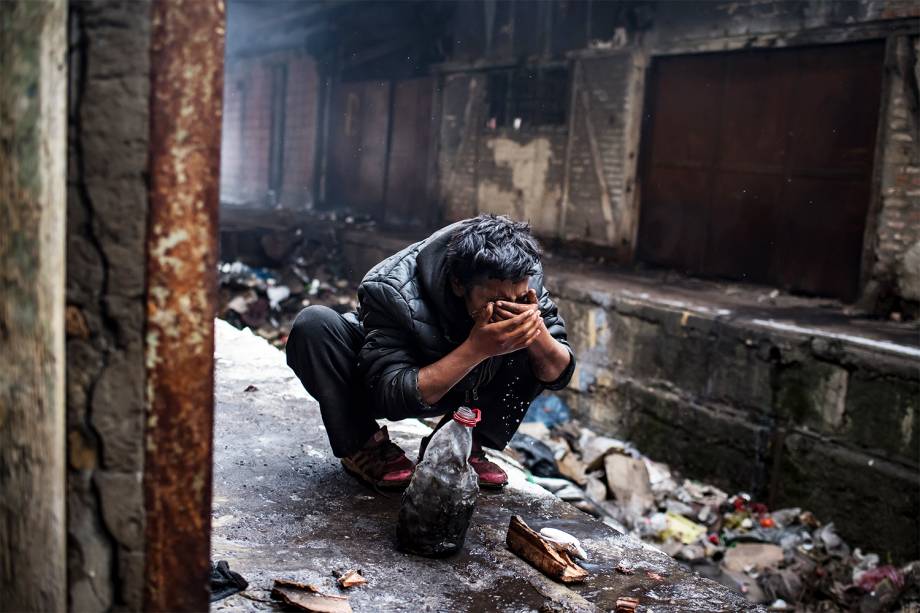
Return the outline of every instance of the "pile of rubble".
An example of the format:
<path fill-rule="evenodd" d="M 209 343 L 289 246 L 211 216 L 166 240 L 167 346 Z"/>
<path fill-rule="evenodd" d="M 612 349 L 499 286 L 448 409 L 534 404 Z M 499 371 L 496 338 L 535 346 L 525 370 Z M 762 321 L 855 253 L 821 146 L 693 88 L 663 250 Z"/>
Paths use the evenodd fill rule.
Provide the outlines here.
<path fill-rule="evenodd" d="M 811 512 L 797 508 L 772 510 L 743 493 L 731 495 L 711 485 L 680 477 L 666 465 L 648 459 L 628 442 L 599 435 L 560 414 L 561 403 L 554 397 L 539 398 L 524 422 L 510 445 L 517 460 L 530 472 L 532 481 L 617 529 L 650 544 L 689 565 L 694 570 L 744 594 L 751 601 L 768 605 L 771 610 L 876 612 L 894 610 L 920 612 L 920 560 L 900 567 L 884 563 L 877 555 L 850 548 L 835 531 L 833 523 L 822 524 Z"/>
<path fill-rule="evenodd" d="M 356 286 L 347 279 L 341 263 L 342 259 L 337 250 L 323 243 L 305 239 L 299 230 L 286 234 L 284 242 L 276 239 L 266 247 L 266 251 L 273 249 L 281 265 L 276 267 L 253 267 L 239 261 L 221 263 L 219 267 L 220 300 L 219 316 L 241 330 L 247 327 L 279 348 L 284 346 L 293 321 L 303 308 L 312 304 L 325 305 L 341 313 L 353 310 L 357 307 Z"/>

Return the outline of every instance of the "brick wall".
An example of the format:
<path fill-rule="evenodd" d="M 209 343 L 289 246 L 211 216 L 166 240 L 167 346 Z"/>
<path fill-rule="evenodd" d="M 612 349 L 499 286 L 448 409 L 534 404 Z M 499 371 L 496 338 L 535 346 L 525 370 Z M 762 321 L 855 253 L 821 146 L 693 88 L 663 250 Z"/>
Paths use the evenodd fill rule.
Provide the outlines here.
<path fill-rule="evenodd" d="M 882 109 L 882 130 L 883 148 L 881 164 L 881 204 L 876 222 L 875 255 L 870 279 L 879 299 L 893 308 L 902 308 L 897 299 L 916 302 L 920 300 L 920 261 L 909 258 L 908 253 L 920 251 L 920 145 L 917 140 L 920 129 L 917 82 L 920 77 L 920 38 L 903 36 L 897 39 L 891 46 L 886 68 L 888 82 L 887 107 Z"/>
<path fill-rule="evenodd" d="M 281 63 L 287 67 L 287 81 L 285 102 L 282 191 L 277 196 L 277 204 L 284 208 L 309 208 L 313 202 L 314 171 L 319 85 L 315 63 L 310 56 L 300 52 L 279 52 L 255 57 L 229 59 L 226 66 L 224 119 L 221 157 L 221 199 L 224 203 L 262 206 L 269 203 L 270 150 L 272 122 L 272 67 Z"/>
<path fill-rule="evenodd" d="M 637 117 L 635 111 L 642 103 L 635 84 L 643 81 L 642 65 L 635 53 L 627 51 L 606 57 L 577 60 L 573 80 L 575 90 L 570 128 L 572 132 L 569 165 L 568 197 L 565 206 L 564 226 L 559 229 L 562 239 L 610 246 L 620 251 L 623 259 L 627 260 L 634 237 L 638 217 L 633 196 L 634 168 L 638 145 Z"/>

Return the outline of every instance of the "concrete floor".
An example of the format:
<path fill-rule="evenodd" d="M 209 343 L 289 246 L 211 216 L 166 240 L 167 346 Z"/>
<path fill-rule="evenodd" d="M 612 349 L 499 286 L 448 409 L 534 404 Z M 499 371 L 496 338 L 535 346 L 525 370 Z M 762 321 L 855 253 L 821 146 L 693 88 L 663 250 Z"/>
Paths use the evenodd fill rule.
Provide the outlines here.
<path fill-rule="evenodd" d="M 666 555 L 626 537 L 525 480 L 524 474 L 507 464 L 512 483 L 502 492 L 481 494 L 463 552 L 449 559 L 432 560 L 399 553 L 394 549 L 395 523 L 400 497 L 373 492 L 346 475 L 330 451 L 317 407 L 285 364 L 284 355 L 262 339 L 217 320 L 216 395 L 212 560 L 225 559 L 251 583 L 246 592 L 213 604 L 212 611 L 250 611 L 275 609 L 268 592 L 275 577 L 313 583 L 329 593 L 340 593 L 332 573 L 337 569 L 361 568 L 369 583 L 346 592 L 355 611 L 612 611 L 619 596 L 639 597 L 641 611 L 722 611 L 757 610 L 754 606 L 720 585 L 689 572 Z M 511 514 L 519 514 L 533 527 L 554 526 L 580 538 L 592 561 L 584 566 L 593 575 L 583 586 L 567 587 L 548 579 L 508 551 L 503 543 Z M 411 420 L 389 424 L 392 437 L 414 458 L 418 442 L 428 429 L 420 422 Z M 628 576 L 615 570 L 620 563 L 636 571 Z M 655 573 L 663 579 L 650 578 L 647 573 Z"/>

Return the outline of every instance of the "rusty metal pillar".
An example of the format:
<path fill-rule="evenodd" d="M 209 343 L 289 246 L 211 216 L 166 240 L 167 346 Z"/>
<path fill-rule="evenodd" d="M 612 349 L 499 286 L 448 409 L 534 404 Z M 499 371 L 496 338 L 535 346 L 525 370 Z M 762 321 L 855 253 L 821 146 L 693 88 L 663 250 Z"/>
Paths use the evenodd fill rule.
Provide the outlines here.
<path fill-rule="evenodd" d="M 213 362 L 219 192 L 219 165 L 225 14 L 222 0 L 159 0 L 153 5 L 151 64 L 150 218 L 148 227 L 147 384 L 147 412 L 145 486 L 147 522 L 145 611 L 205 611 L 208 607 L 213 407 Z"/>

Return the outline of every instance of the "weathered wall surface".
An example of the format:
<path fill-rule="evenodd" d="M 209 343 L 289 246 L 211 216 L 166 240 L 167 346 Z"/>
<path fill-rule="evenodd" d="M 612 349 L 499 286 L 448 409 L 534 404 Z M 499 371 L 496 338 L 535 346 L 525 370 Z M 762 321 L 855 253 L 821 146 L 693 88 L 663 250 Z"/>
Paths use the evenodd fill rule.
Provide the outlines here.
<path fill-rule="evenodd" d="M 495 16 L 499 22 L 473 36 L 470 30 L 485 20 L 477 2 L 461 4 L 458 22 L 465 30 L 464 42 L 454 52 L 454 58 L 471 64 L 444 64 L 442 77 L 443 97 L 439 155 L 440 207 L 447 222 L 482 211 L 524 212 L 543 236 L 603 248 L 621 262 L 631 263 L 635 246 L 641 186 L 637 184 L 645 73 L 655 56 L 842 42 L 897 37 L 889 52 L 880 135 L 876 199 L 867 223 L 863 305 L 883 313 L 899 309 L 916 312 L 920 270 L 910 249 L 917 244 L 920 148 L 916 136 L 918 124 L 917 47 L 915 20 L 920 14 L 915 2 L 896 0 L 856 2 L 660 3 L 592 3 L 592 11 L 574 11 L 564 19 L 557 15 L 531 40 L 520 42 L 514 24 L 528 17 L 517 9 Z M 488 69 L 504 69 L 525 57 L 533 63 L 567 61 L 571 89 L 567 125 L 560 134 L 566 145 L 552 148 L 553 162 L 562 161 L 561 181 L 550 172 L 543 190 L 519 190 L 509 181 L 494 181 L 495 170 L 484 147 L 491 136 L 486 126 Z M 522 130 L 497 135 L 527 147 L 531 137 Z M 523 173 L 530 160 L 511 163 Z M 505 40 L 508 30 L 515 32 L 514 45 Z M 561 198 L 546 198 L 559 191 Z"/>
<path fill-rule="evenodd" d="M 727 488 L 748 491 L 774 506 L 801 506 L 834 521 L 852 543 L 906 560 L 920 556 L 920 385 L 916 353 L 867 348 L 839 340 L 783 331 L 753 323 L 743 315 L 639 299 L 612 288 L 560 274 L 551 277 L 579 362 L 573 382 L 562 395 L 577 414 L 605 432 L 630 439 L 651 457 L 672 463 L 690 476 L 708 479 Z"/>
<path fill-rule="evenodd" d="M 505 130 L 481 134 L 478 140 L 478 150 L 476 158 L 476 212 L 509 215 L 515 219 L 528 219 L 537 235 L 553 236 L 556 230 L 562 191 L 563 166 L 565 153 L 565 134 L 563 130 L 551 127 L 526 129 L 521 131 Z"/>
<path fill-rule="evenodd" d="M 444 76 L 442 84 L 443 99 L 439 140 L 440 144 L 438 155 L 440 206 L 445 221 L 453 221 L 477 215 L 478 210 L 476 177 L 480 128 L 485 119 L 485 78 L 480 74 L 452 74 Z"/>
<path fill-rule="evenodd" d="M 0 3 L 0 600 L 2 609 L 21 611 L 60 611 L 66 608 L 64 445 L 64 229 L 66 160 L 66 7 L 63 1 L 38 3 L 24 0 Z"/>
<path fill-rule="evenodd" d="M 635 172 L 638 154 L 645 61 L 642 52 L 626 51 L 605 57 L 576 60 L 573 65 L 572 84 L 573 88 L 567 182 L 563 187 L 566 192 L 558 233 L 561 238 L 570 241 L 604 245 L 612 248 L 622 261 L 629 261 L 638 225 L 638 204 L 635 191 Z"/>
<path fill-rule="evenodd" d="M 144 338 L 146 288 L 145 253 L 148 207 L 147 183 L 149 134 L 150 8 L 147 2 L 92 1 L 70 4 L 70 64 L 67 281 L 68 567 L 70 609 L 80 611 L 139 610 L 142 606 L 144 562 L 144 501 L 142 483 L 144 448 Z"/>

